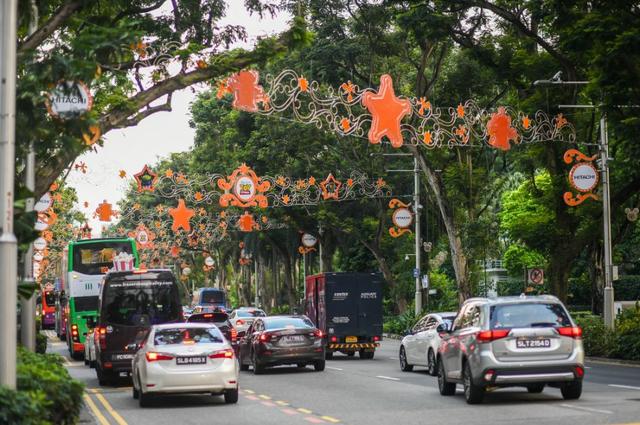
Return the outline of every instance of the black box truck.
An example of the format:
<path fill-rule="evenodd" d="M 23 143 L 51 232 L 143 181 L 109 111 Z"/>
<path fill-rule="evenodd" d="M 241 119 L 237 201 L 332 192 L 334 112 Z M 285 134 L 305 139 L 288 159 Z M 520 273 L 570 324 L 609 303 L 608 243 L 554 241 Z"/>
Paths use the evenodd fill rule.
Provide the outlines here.
<path fill-rule="evenodd" d="M 361 359 L 372 359 L 382 337 L 383 323 L 382 298 L 382 276 L 378 273 L 329 272 L 315 275 L 307 276 L 305 284 L 305 292 L 304 301 L 305 313 L 327 337 L 326 355 L 329 360 L 335 352 L 342 352 L 352 357 L 357 351 Z"/>

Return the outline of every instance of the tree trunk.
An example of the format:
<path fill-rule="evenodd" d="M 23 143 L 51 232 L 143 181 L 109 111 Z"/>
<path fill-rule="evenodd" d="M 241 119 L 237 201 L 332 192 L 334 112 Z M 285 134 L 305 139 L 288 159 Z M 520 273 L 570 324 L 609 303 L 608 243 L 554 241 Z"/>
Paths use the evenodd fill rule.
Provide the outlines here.
<path fill-rule="evenodd" d="M 360 240 L 363 244 L 374 256 L 377 262 L 385 280 L 391 288 L 397 288 L 397 283 L 389 266 L 387 263 L 382 251 L 378 245 L 367 242 L 368 241 Z M 403 313 L 407 310 L 408 304 L 406 298 L 400 294 L 396 294 L 395 300 L 399 315 Z"/>

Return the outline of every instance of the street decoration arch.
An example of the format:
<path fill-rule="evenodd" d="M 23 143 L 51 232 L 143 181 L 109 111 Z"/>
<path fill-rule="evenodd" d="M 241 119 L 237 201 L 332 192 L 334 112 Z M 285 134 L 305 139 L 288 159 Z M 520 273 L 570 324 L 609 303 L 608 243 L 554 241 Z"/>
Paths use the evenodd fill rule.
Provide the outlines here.
<path fill-rule="evenodd" d="M 394 148 L 411 145 L 429 148 L 450 147 L 485 146 L 505 151 L 510 149 L 515 144 L 555 141 L 574 143 L 576 139 L 575 129 L 561 113 L 553 117 L 539 110 L 532 116 L 507 106 L 499 106 L 494 112 L 483 108 L 471 99 L 454 107 L 434 107 L 426 97 L 411 98 L 394 95 L 392 76 L 385 74 L 381 76 L 379 89 L 361 89 L 349 80 L 336 89 L 322 86 L 316 81 L 309 81 L 292 70 L 286 68 L 274 77 L 267 75 L 268 90 L 258 84 L 259 74 L 256 70 L 243 70 L 219 82 L 217 97 L 222 98 L 231 93 L 234 108 L 263 115 L 273 115 L 287 112 L 298 122 L 314 125 L 342 136 L 355 136 L 365 138 L 376 145 L 386 138 Z M 240 80 L 249 82 L 240 85 Z"/>

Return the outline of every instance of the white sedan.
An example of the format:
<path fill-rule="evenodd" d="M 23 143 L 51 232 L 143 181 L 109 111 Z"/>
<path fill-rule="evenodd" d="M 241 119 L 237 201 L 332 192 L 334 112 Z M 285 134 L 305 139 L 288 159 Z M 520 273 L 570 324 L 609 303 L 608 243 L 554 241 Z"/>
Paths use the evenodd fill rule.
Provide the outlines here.
<path fill-rule="evenodd" d="M 90 367 L 94 369 L 96 359 L 94 339 L 94 329 L 90 329 L 85 336 L 84 351 L 84 363 Z"/>
<path fill-rule="evenodd" d="M 400 367 L 402 371 L 412 371 L 414 366 L 424 366 L 428 368 L 428 373 L 433 376 L 437 376 L 437 371 L 436 356 L 441 339 L 436 329 L 440 324 L 445 323 L 450 327 L 457 313 L 453 312 L 444 312 L 442 313 L 432 313 L 423 317 L 408 331 L 406 336 L 402 340 L 399 352 Z"/>
<path fill-rule="evenodd" d="M 260 309 L 249 307 L 241 307 L 235 310 L 229 315 L 229 320 L 237 332 L 246 332 L 255 319 L 259 317 L 266 317 L 266 313 Z"/>
<path fill-rule="evenodd" d="M 132 367 L 133 397 L 139 401 L 141 407 L 147 406 L 154 394 L 181 393 L 210 393 L 214 395 L 224 395 L 225 403 L 236 403 L 238 399 L 238 385 L 239 366 L 232 347 L 215 325 L 204 323 L 173 323 L 153 326 L 134 357 Z"/>

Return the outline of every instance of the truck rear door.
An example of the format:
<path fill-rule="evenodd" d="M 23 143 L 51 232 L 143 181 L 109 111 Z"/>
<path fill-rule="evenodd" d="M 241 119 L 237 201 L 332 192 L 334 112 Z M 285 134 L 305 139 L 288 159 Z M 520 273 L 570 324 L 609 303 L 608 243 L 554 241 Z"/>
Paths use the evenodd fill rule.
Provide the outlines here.
<path fill-rule="evenodd" d="M 359 332 L 358 317 L 359 290 L 357 285 L 352 282 L 346 284 L 344 280 L 330 275 L 326 275 L 325 286 L 326 314 L 326 329 L 329 335 L 346 336 L 358 336 Z"/>
<path fill-rule="evenodd" d="M 366 276 L 368 275 L 362 275 L 357 281 L 357 286 L 358 290 L 356 295 L 358 308 L 358 335 L 366 336 L 370 337 L 382 335 L 382 324 L 383 320 L 381 284 L 381 279 L 376 275 Z"/>

